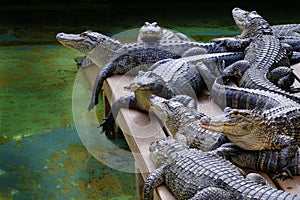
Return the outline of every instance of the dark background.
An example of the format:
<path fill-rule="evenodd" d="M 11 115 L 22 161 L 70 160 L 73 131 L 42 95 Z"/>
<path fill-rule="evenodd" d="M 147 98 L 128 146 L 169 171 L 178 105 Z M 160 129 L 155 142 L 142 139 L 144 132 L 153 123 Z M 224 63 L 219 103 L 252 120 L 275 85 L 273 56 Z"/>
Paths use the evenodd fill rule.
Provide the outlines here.
<path fill-rule="evenodd" d="M 300 7 L 300 0 L 287 0 L 279 2 L 269 1 L 206 1 L 182 1 L 176 0 L 172 1 L 154 0 L 143 1 L 133 0 L 128 1 L 116 0 L 13 0 L 1 3 L 0 12 L 0 44 L 5 45 L 28 42 L 41 43 L 51 43 L 56 42 L 55 38 L 56 32 L 72 32 L 76 33 L 84 31 L 88 29 L 110 35 L 114 34 L 127 29 L 140 27 L 146 21 L 157 21 L 161 27 L 176 29 L 179 31 L 189 28 L 202 27 L 235 27 L 231 14 L 232 7 L 240 7 L 246 10 L 255 10 L 272 24 L 289 23 L 300 23 L 299 9 Z"/>

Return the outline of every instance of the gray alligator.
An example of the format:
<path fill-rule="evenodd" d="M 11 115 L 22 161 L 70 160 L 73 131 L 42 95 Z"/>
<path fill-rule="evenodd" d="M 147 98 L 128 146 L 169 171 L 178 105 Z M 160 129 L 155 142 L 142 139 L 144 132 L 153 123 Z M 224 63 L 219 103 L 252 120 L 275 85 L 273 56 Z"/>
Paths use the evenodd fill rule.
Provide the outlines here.
<path fill-rule="evenodd" d="M 70 34 L 60 33 L 56 36 L 59 42 L 65 46 L 81 52 L 87 55 L 93 62 L 99 66 L 103 66 L 100 71 L 95 82 L 91 102 L 89 106 L 89 110 L 93 108 L 98 102 L 98 96 L 101 90 L 104 80 L 108 77 L 114 74 L 123 74 L 133 70 L 136 66 L 142 66 L 140 69 L 146 68 L 158 61 L 167 58 L 176 58 L 181 57 L 184 55 L 192 55 L 195 51 L 199 53 L 199 49 L 203 49 L 202 53 L 206 53 L 227 52 L 232 50 L 224 46 L 221 46 L 213 42 L 209 43 L 194 42 L 188 41 L 166 40 L 160 41 L 158 45 L 153 46 L 145 45 L 142 43 L 133 43 L 123 44 L 120 42 L 109 37 L 95 32 L 87 31 L 81 34 Z"/>
<path fill-rule="evenodd" d="M 112 104 L 110 112 L 101 124 L 102 129 L 108 137 L 112 137 L 114 120 L 117 116 L 118 112 L 121 107 L 132 108 L 144 111 L 149 111 L 150 106 L 149 99 L 149 95 L 154 94 L 169 99 L 177 95 L 187 95 L 192 97 L 195 99 L 200 96 L 202 91 L 207 88 L 203 80 L 195 66 L 195 63 L 199 61 L 217 63 L 223 61 L 228 64 L 240 59 L 243 57 L 243 53 L 237 52 L 235 53 L 230 53 L 208 54 L 196 56 L 191 56 L 178 59 L 166 59 L 158 62 L 151 66 L 147 72 L 140 71 L 130 84 L 130 89 L 134 94 L 122 97 L 118 99 Z"/>
<path fill-rule="evenodd" d="M 176 142 L 174 139 L 167 138 L 167 139 L 157 141 L 152 143 L 150 147 L 150 152 L 157 169 L 151 173 L 145 181 L 143 192 L 144 200 L 149 200 L 153 199 L 153 190 L 164 182 L 174 195 L 176 199 L 182 200 L 191 199 L 189 200 L 204 199 L 218 199 L 222 200 L 235 199 L 248 199 L 275 200 L 300 199 L 300 196 L 273 188 L 268 185 L 255 182 L 251 179 L 247 179 L 242 171 L 230 162 L 222 158 L 212 154 L 198 150 L 189 148 Z"/>
<path fill-rule="evenodd" d="M 264 19 L 254 11 L 251 12 L 245 11 L 239 8 L 234 8 L 232 12 L 237 25 L 244 31 L 242 33 L 237 40 L 227 39 L 218 39 L 214 40 L 230 46 L 232 45 L 239 46 L 238 43 L 250 40 L 251 42 L 245 50 L 245 61 L 248 62 L 246 67 L 240 66 L 244 71 L 242 78 L 239 82 L 239 86 L 243 87 L 267 90 L 270 90 L 274 92 L 284 94 L 297 101 L 299 101 L 297 97 L 283 90 L 284 89 L 288 89 L 294 81 L 294 75 L 290 69 L 289 55 L 287 49 L 283 47 L 279 39 L 275 36 L 274 36 L 271 28 L 267 21 Z M 272 81 L 278 80 L 278 82 L 272 83 L 269 79 L 274 73 L 281 78 L 271 79 Z M 276 70 L 277 67 L 282 67 L 282 66 L 286 67 L 290 70 L 278 70 L 272 73 L 272 70 Z M 231 68 L 228 66 L 227 70 Z"/>
<path fill-rule="evenodd" d="M 149 23 L 150 22 L 145 22 L 143 26 L 139 29 L 137 38 L 137 42 L 143 44 L 147 46 L 152 46 L 159 45 L 160 42 L 164 40 L 185 41 L 193 41 L 187 37 L 187 36 L 181 33 L 162 28 L 158 26 L 157 22 Z M 92 60 L 87 57 L 89 56 L 82 56 L 84 57 L 75 58 L 76 64 L 82 67 L 87 67 L 93 64 L 94 64 Z"/>
<path fill-rule="evenodd" d="M 221 146 L 213 152 L 223 157 L 239 167 L 244 168 L 252 169 L 267 172 L 265 173 L 277 174 L 281 167 L 280 162 L 280 155 L 281 157 L 280 151 L 249 151 L 242 149 L 238 147 L 232 143 L 226 143 Z M 294 157 L 290 161 L 290 165 L 288 169 L 291 175 L 300 175 L 300 150 L 299 147 Z M 282 174 L 285 176 L 281 178 L 290 176 L 287 174 Z"/>
<path fill-rule="evenodd" d="M 195 98 L 201 93 L 201 88 L 205 88 L 205 85 L 200 75 L 196 69 L 195 66 L 181 59 L 166 59 L 156 63 L 151 67 L 149 71 L 145 72 L 140 71 L 130 84 L 130 90 L 135 93 L 133 94 L 119 98 L 111 105 L 111 109 L 104 121 L 101 125 L 103 132 L 108 136 L 112 135 L 113 129 L 114 120 L 117 116 L 118 112 L 121 107 L 132 108 L 144 111 L 149 111 L 150 107 L 149 96 L 153 94 L 169 99 L 174 97 L 177 95 L 183 95 L 183 94 L 191 96 Z"/>
<path fill-rule="evenodd" d="M 286 171 L 288 166 L 289 160 L 294 156 L 297 146 L 300 142 L 300 133 L 298 127 L 300 116 L 300 105 L 296 102 L 280 94 L 274 93 L 271 91 L 267 91 L 256 89 L 243 88 L 224 85 L 221 78 L 216 79 L 205 65 L 198 65 L 200 74 L 207 82 L 210 92 L 212 98 L 220 107 L 225 108 L 223 114 L 219 116 L 214 116 L 210 118 L 201 119 L 202 127 L 212 131 L 225 133 L 230 141 L 242 148 L 248 150 L 281 150 L 282 155 L 281 158 L 282 170 Z M 226 107 L 228 106 L 236 109 L 232 110 Z M 259 110 L 261 112 L 254 112 Z"/>
<path fill-rule="evenodd" d="M 224 134 L 219 133 L 206 130 L 207 129 L 202 128 L 199 122 L 199 118 L 203 117 L 205 115 L 202 113 L 198 113 L 195 108 L 185 106 L 185 105 L 178 101 L 173 99 L 167 100 L 158 96 L 152 95 L 150 98 L 151 107 L 150 109 L 163 123 L 167 130 L 171 133 L 172 137 L 190 147 L 202 150 L 203 151 L 210 151 L 219 147 L 227 141 L 227 139 Z M 190 102 L 191 97 L 183 95 L 182 94 L 182 98 Z"/>
<path fill-rule="evenodd" d="M 143 42 L 147 44 L 155 43 L 162 40 L 184 41 L 192 41 L 189 37 L 181 33 L 172 31 L 168 29 L 162 28 L 159 26 L 158 26 L 157 22 L 149 23 L 150 22 L 145 22 L 145 23 L 139 30 L 139 34 L 137 38 L 137 42 Z"/>
<path fill-rule="evenodd" d="M 286 43 L 290 45 L 294 51 L 300 51 L 300 24 L 285 24 L 281 25 L 273 25 L 272 28 L 274 35 L 275 35 L 279 38 L 281 42 Z"/>

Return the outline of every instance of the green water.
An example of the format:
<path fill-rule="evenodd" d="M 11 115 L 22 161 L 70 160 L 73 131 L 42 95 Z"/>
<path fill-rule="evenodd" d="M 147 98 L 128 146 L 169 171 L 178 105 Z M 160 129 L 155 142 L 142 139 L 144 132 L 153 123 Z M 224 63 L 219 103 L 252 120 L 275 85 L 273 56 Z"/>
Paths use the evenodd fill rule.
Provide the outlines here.
<path fill-rule="evenodd" d="M 16 46 L 0 47 L 0 52 L 2 52 L 0 56 L 0 109 L 4 112 L 1 112 L 0 119 L 2 123 L 0 135 L 4 139 L 9 139 L 13 138 L 19 140 L 24 137 L 36 134 L 46 133 L 55 128 L 66 126 L 70 126 L 72 123 L 71 98 L 73 83 L 77 72 L 77 68 L 72 58 L 81 54 L 76 54 L 75 52 L 57 45 L 50 46 Z"/>
<path fill-rule="evenodd" d="M 12 46 L 0 47 L 0 117 L 1 127 L 0 135 L 1 139 L 0 152 L 0 199 L 19 199 L 23 200 L 34 199 L 135 199 L 135 175 L 117 170 L 111 168 L 94 158 L 82 143 L 74 125 L 72 110 L 72 95 L 74 83 L 78 70 L 73 58 L 81 55 L 60 45 L 36 45 L 32 46 Z M 115 141 L 119 148 L 128 149 L 127 143 L 123 140 Z M 134 171 L 132 156 L 131 159 L 122 161 Z M 84 91 L 86 95 L 90 95 L 90 91 Z M 106 159 L 114 159 L 110 157 Z"/>

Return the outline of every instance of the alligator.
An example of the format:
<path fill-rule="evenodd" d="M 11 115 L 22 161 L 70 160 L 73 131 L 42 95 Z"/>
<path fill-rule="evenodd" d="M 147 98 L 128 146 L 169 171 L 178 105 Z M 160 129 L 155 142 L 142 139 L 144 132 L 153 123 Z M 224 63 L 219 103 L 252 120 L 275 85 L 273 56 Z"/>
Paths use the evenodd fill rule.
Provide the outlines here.
<path fill-rule="evenodd" d="M 274 25 L 270 27 L 272 28 L 274 35 L 275 35 L 279 38 L 282 43 L 286 43 L 290 45 L 294 51 L 300 51 L 300 24 L 284 24 L 282 25 Z"/>
<path fill-rule="evenodd" d="M 223 60 L 227 65 L 243 57 L 243 53 L 237 52 L 235 53 L 229 53 L 209 54 L 186 57 L 178 59 L 166 59 L 158 62 L 151 66 L 147 72 L 140 71 L 138 75 L 134 78 L 127 89 L 129 89 L 135 93 L 118 99 L 111 105 L 111 109 L 104 121 L 100 125 L 103 131 L 109 138 L 113 137 L 113 125 L 118 112 L 121 107 L 132 108 L 144 111 L 149 111 L 150 106 L 149 99 L 149 95 L 154 94 L 169 99 L 177 95 L 189 95 L 195 99 L 200 96 L 203 90 L 207 88 L 203 80 L 195 66 L 195 65 L 200 59 L 204 62 L 212 62 L 217 63 Z"/>
<path fill-rule="evenodd" d="M 143 26 L 139 29 L 137 38 L 137 42 L 148 46 L 152 46 L 159 45 L 160 42 L 164 40 L 185 41 L 193 41 L 190 39 L 185 35 L 181 33 L 172 31 L 158 26 L 157 22 L 149 23 L 150 22 L 145 22 Z M 75 58 L 76 64 L 82 67 L 87 67 L 95 63 L 88 58 L 88 56 L 85 56 L 81 57 Z"/>
<path fill-rule="evenodd" d="M 195 98 L 201 94 L 201 88 L 205 89 L 205 85 L 200 75 L 196 69 L 193 65 L 181 59 L 166 59 L 158 62 L 151 66 L 150 70 L 146 72 L 140 71 L 138 75 L 131 82 L 129 87 L 133 94 L 119 98 L 111 105 L 111 109 L 104 121 L 101 125 L 103 131 L 106 135 L 110 137 L 113 132 L 114 119 L 117 115 L 119 110 L 121 107 L 132 108 L 137 109 L 143 111 L 149 111 L 150 108 L 149 97 L 152 93 L 153 94 L 169 99 L 177 95 L 183 95 L 183 94 L 191 96 Z"/>
<path fill-rule="evenodd" d="M 217 116 L 209 117 L 204 116 L 200 121 L 202 127 L 208 130 L 224 133 L 230 141 L 242 149 L 254 151 L 266 150 L 273 151 L 279 151 L 280 162 L 278 163 L 280 171 L 276 174 L 280 176 L 287 173 L 290 178 L 292 175 L 289 171 L 290 162 L 297 152 L 298 146 L 300 143 L 300 131 L 298 127 L 300 120 L 300 107 L 286 106 L 279 106 L 272 109 L 263 111 L 240 109 L 225 108 L 223 113 Z"/>
<path fill-rule="evenodd" d="M 275 93 L 271 91 L 267 91 L 258 89 L 244 88 L 226 84 L 227 80 L 223 81 L 224 77 L 214 73 L 207 65 L 202 62 L 196 63 L 196 67 L 204 80 L 209 91 L 211 97 L 216 104 L 222 109 L 226 107 L 241 109 L 246 109 L 253 110 L 253 109 L 260 110 L 267 110 L 275 108 L 279 106 L 294 106 L 298 107 L 300 104 L 293 100 L 281 94 Z M 241 60 L 237 62 L 242 62 Z"/>
<path fill-rule="evenodd" d="M 204 116 L 204 113 L 198 113 L 196 109 L 192 107 L 188 107 L 178 101 L 173 99 L 167 100 L 158 96 L 152 95 L 149 99 L 151 104 L 150 105 L 150 109 L 163 123 L 166 128 L 170 133 L 172 137 L 190 147 L 193 148 L 199 149 L 203 151 L 210 151 L 219 147 L 227 141 L 227 139 L 224 134 L 219 133 L 206 130 L 201 127 L 198 119 Z M 190 101 L 191 97 L 182 94 L 182 98 Z"/>
<path fill-rule="evenodd" d="M 280 151 L 250 151 L 242 149 L 238 147 L 232 143 L 226 143 L 219 147 L 212 152 L 219 155 L 228 160 L 238 167 L 251 169 L 256 170 L 263 171 L 267 173 L 276 174 L 280 171 Z M 300 150 L 298 147 L 296 154 L 292 157 L 290 161 L 290 165 L 288 168 L 292 176 L 293 175 L 300 175 Z M 289 175 L 285 174 L 286 178 Z"/>
<path fill-rule="evenodd" d="M 123 44 L 120 42 L 102 34 L 90 31 L 86 31 L 81 34 L 72 34 L 58 33 L 56 37 L 60 43 L 67 47 L 77 50 L 87 55 L 97 66 L 103 66 L 100 70 L 96 80 L 94 86 L 91 102 L 88 109 L 91 110 L 94 106 L 98 104 L 98 96 L 102 88 L 103 82 L 106 78 L 114 74 L 123 74 L 133 70 L 133 68 L 143 65 L 140 69 L 146 68 L 158 61 L 167 58 L 178 58 L 183 56 L 192 55 L 196 52 L 199 53 L 199 49 L 203 49 L 202 53 L 206 53 L 227 52 L 233 50 L 225 46 L 221 46 L 213 42 L 209 43 L 194 42 L 190 41 L 166 40 L 159 41 L 159 45 L 151 46 L 153 45 L 145 45 L 142 43 L 131 43 Z"/>
<path fill-rule="evenodd" d="M 137 38 L 137 42 L 153 43 L 157 43 L 160 40 L 165 40 L 184 41 L 192 41 L 189 37 L 181 33 L 172 31 L 168 29 L 162 28 L 159 26 L 158 26 L 157 22 L 149 23 L 150 22 L 145 22 L 145 23 L 139 30 L 139 34 Z"/>
<path fill-rule="evenodd" d="M 280 40 L 274 35 L 269 23 L 254 11 L 249 12 L 235 7 L 232 11 L 233 17 L 237 25 L 242 31 L 241 35 L 236 36 L 236 38 L 218 38 L 211 41 L 213 41 L 226 46 L 241 46 L 246 40 L 249 44 L 245 50 L 245 60 L 250 63 L 250 67 L 246 69 L 242 78 L 239 84 L 240 86 L 245 87 L 266 89 L 270 89 L 279 93 L 286 93 L 281 89 L 286 89 L 293 84 L 293 80 L 295 77 L 292 70 L 277 70 L 276 74 L 283 77 L 288 76 L 278 81 L 273 83 L 268 79 L 272 75 L 271 71 L 277 67 L 282 66 L 289 68 L 290 66 L 290 61 L 295 64 L 294 60 L 299 61 L 299 58 L 295 58 L 289 46 L 281 44 Z M 284 73 L 280 75 L 280 71 Z"/>
<path fill-rule="evenodd" d="M 143 193 L 144 200 L 149 200 L 153 199 L 153 190 L 158 186 L 165 183 L 166 185 L 174 195 L 176 199 L 182 200 L 189 199 L 193 200 L 200 199 L 218 199 L 222 200 L 233 199 L 256 199 L 267 200 L 300 199 L 300 196 L 295 194 L 276 189 L 266 184 L 265 180 L 263 185 L 261 182 L 254 181 L 255 179 L 247 177 L 242 170 L 234 165 L 230 162 L 218 156 L 208 152 L 204 152 L 200 150 L 193 149 L 181 144 L 170 138 L 152 142 L 149 149 L 151 156 L 157 169 L 150 173 L 144 184 Z M 263 178 L 260 175 L 255 174 L 257 178 L 259 176 L 261 181 Z M 250 177 L 254 177 L 253 173 Z"/>

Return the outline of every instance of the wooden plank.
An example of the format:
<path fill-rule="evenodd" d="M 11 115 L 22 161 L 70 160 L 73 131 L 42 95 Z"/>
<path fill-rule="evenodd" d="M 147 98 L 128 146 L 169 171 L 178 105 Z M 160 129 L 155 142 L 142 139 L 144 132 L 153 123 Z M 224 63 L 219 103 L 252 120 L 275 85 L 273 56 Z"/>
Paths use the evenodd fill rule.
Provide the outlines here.
<path fill-rule="evenodd" d="M 165 134 L 158 120 L 153 115 L 152 117 L 145 113 L 140 112 L 136 110 L 123 108 L 120 110 L 116 121 L 121 129 L 135 159 L 137 167 L 139 170 L 144 180 L 148 177 L 149 173 L 156 169 L 150 157 L 149 146 L 151 142 L 165 137 Z M 105 92 L 105 95 L 110 104 L 115 101 L 115 99 L 120 97 L 126 95 L 130 94 L 130 92 L 124 90 L 124 86 L 130 82 L 131 78 L 132 77 L 116 75 L 107 79 L 104 83 L 103 88 Z M 155 196 L 155 199 L 175 199 L 165 186 L 161 186 L 156 189 L 157 193 Z"/>

